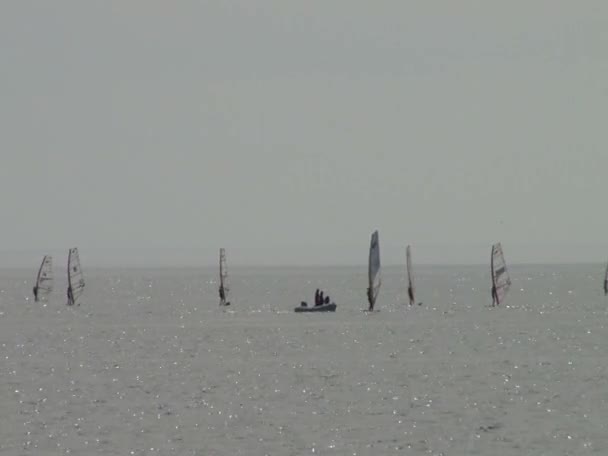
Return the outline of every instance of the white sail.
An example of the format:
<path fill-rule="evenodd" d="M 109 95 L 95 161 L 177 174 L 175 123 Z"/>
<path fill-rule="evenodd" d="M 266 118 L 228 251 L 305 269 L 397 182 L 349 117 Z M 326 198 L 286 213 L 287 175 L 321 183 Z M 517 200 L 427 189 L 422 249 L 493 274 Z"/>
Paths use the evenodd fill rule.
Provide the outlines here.
<path fill-rule="evenodd" d="M 78 303 L 78 299 L 84 292 L 85 283 L 81 267 L 78 250 L 77 248 L 72 248 L 69 250 L 68 265 L 68 295 L 71 291 L 72 302 L 68 302 L 70 305 Z"/>
<path fill-rule="evenodd" d="M 409 244 L 406 248 L 406 265 L 407 269 L 408 287 L 408 293 L 409 301 L 410 305 L 413 305 L 415 301 L 415 295 L 414 278 L 412 265 L 411 252 L 411 248 Z"/>
<path fill-rule="evenodd" d="M 370 308 L 373 308 L 379 292 L 381 284 L 381 277 L 380 270 L 381 270 L 379 241 L 378 231 L 374 231 L 371 237 L 369 254 L 368 271 L 368 297 Z"/>
<path fill-rule="evenodd" d="M 226 253 L 224 248 L 220 248 L 220 286 L 223 286 L 225 293 L 227 294 L 229 290 L 228 272 L 226 258 Z"/>
<path fill-rule="evenodd" d="M 491 263 L 492 284 L 496 291 L 496 304 L 500 304 L 502 302 L 510 287 L 511 281 L 507 269 L 502 248 L 500 243 L 492 245 Z"/>
<path fill-rule="evenodd" d="M 41 263 L 38 273 L 36 281 L 36 287 L 38 293 L 50 293 L 53 288 L 53 280 L 52 261 L 52 257 L 49 255 L 45 255 Z"/>

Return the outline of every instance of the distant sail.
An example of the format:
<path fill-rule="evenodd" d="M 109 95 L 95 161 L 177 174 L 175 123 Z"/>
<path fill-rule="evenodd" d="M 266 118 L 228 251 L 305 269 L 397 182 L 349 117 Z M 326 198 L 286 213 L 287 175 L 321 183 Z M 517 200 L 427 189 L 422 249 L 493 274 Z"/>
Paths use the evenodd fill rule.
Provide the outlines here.
<path fill-rule="evenodd" d="M 502 248 L 500 243 L 492 245 L 491 262 L 492 285 L 496 293 L 496 304 L 498 305 L 502 303 L 511 285 L 511 281 L 507 269 Z"/>
<path fill-rule="evenodd" d="M 48 294 L 52 291 L 53 287 L 52 257 L 49 255 L 45 255 L 41 263 L 37 276 L 36 283 L 35 287 L 38 295 L 43 294 Z"/>
<path fill-rule="evenodd" d="M 415 291 L 413 273 L 411 254 L 411 248 L 409 244 L 406 248 L 406 261 L 407 271 L 408 285 L 408 289 L 409 305 L 413 305 L 415 301 Z"/>
<path fill-rule="evenodd" d="M 381 280 L 380 269 L 381 271 L 380 255 L 379 238 L 378 231 L 374 231 L 371 237 L 369 254 L 368 271 L 368 294 L 369 310 L 373 310 L 381 285 Z"/>
<path fill-rule="evenodd" d="M 84 291 L 85 284 L 80 262 L 78 250 L 77 248 L 72 248 L 69 250 L 68 265 L 68 305 L 73 305 L 78 303 L 78 300 Z"/>
<path fill-rule="evenodd" d="M 220 248 L 220 261 L 219 265 L 220 283 L 220 305 L 230 305 L 230 302 L 228 300 L 228 293 L 230 288 L 228 278 L 228 273 L 226 257 L 226 253 L 224 248 Z"/>
<path fill-rule="evenodd" d="M 604 296 L 608 295 L 608 264 L 606 264 L 606 272 L 604 275 Z"/>

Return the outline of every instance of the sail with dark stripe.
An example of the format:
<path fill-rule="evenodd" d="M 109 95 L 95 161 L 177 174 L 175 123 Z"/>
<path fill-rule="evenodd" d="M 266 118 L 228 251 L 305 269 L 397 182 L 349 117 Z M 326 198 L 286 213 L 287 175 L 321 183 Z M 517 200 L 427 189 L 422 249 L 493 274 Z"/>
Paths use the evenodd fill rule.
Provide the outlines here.
<path fill-rule="evenodd" d="M 502 303 L 511 285 L 511 281 L 508 272 L 501 244 L 497 243 L 492 246 L 491 259 L 492 292 L 493 303 L 498 304 Z"/>
<path fill-rule="evenodd" d="M 79 304 L 78 300 L 82 295 L 84 291 L 85 283 L 82 271 L 79 256 L 78 248 L 72 248 L 69 250 L 68 263 L 68 291 L 67 289 L 68 300 L 67 304 L 70 305 Z"/>
<path fill-rule="evenodd" d="M 378 231 L 374 231 L 371 237 L 368 264 L 368 288 L 367 293 L 369 305 L 369 310 L 373 310 L 381 285 L 381 277 L 380 272 L 381 268 L 380 259 L 380 252 Z"/>
<path fill-rule="evenodd" d="M 408 289 L 408 294 L 409 302 L 410 306 L 414 304 L 415 300 L 415 294 L 414 277 L 412 265 L 411 250 L 410 244 L 406 248 L 406 265 L 407 269 Z"/>
<path fill-rule="evenodd" d="M 41 298 L 45 297 L 52 292 L 53 286 L 52 256 L 46 254 L 43 258 L 37 274 L 36 283 L 34 287 L 34 292 L 35 300 L 37 301 Z"/>
<path fill-rule="evenodd" d="M 228 278 L 228 273 L 226 257 L 226 253 L 224 248 L 220 248 L 219 268 L 220 282 L 219 292 L 220 298 L 220 305 L 230 305 L 230 302 L 228 300 L 229 285 Z"/>

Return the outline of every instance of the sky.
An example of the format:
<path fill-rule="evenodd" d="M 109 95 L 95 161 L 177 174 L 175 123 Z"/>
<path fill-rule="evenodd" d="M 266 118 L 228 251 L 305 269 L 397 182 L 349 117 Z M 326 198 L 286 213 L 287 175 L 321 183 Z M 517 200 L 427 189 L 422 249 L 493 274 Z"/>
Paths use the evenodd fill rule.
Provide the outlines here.
<path fill-rule="evenodd" d="M 502 241 L 507 261 L 527 263 L 604 261 L 608 255 L 606 197 L 608 90 L 608 3 L 601 1 L 367 1 L 349 0 L 290 2 L 282 0 L 239 1 L 83 0 L 7 0 L 0 3 L 0 211 L 1 215 L 0 266 L 79 246 L 82 260 L 100 264 L 216 264 L 218 247 L 227 247 L 230 262 L 246 264 L 365 264 L 371 231 L 379 229 L 383 262 L 403 264 L 405 244 L 411 244 L 420 263 L 487 263 L 492 242 Z"/>

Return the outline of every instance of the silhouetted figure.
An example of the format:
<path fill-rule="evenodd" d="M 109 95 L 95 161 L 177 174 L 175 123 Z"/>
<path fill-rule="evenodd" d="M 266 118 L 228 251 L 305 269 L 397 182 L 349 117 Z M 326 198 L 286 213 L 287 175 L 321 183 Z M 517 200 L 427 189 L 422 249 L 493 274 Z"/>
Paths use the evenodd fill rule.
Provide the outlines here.
<path fill-rule="evenodd" d="M 494 285 L 492 285 L 491 294 L 492 292 L 492 306 L 500 305 L 499 304 L 499 300 L 497 294 L 496 286 Z"/>
<path fill-rule="evenodd" d="M 373 311 L 374 305 L 374 303 L 372 291 L 371 287 L 368 287 L 367 290 L 367 295 L 369 306 L 368 311 Z"/>

